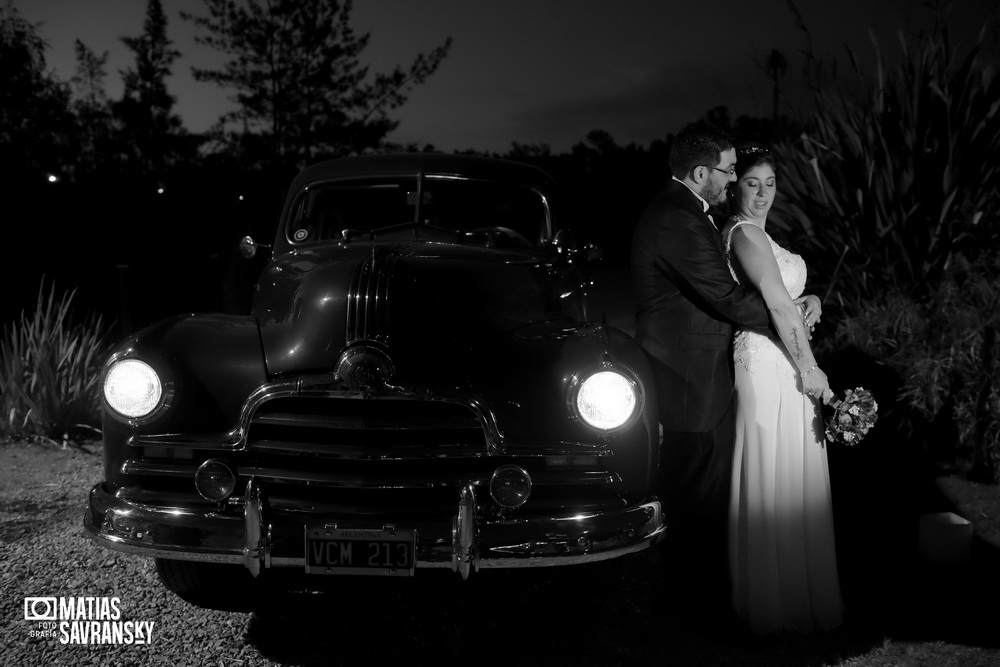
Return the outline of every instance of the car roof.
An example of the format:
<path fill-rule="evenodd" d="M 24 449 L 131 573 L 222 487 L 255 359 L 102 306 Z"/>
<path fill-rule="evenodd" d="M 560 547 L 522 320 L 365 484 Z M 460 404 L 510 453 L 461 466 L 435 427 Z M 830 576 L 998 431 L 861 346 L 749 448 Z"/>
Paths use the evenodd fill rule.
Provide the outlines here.
<path fill-rule="evenodd" d="M 320 162 L 305 168 L 292 182 L 289 192 L 292 195 L 312 183 L 350 178 L 386 176 L 413 176 L 419 174 L 430 174 L 502 181 L 545 190 L 551 189 L 554 184 L 550 175 L 541 169 L 524 163 L 503 159 L 478 156 L 427 152 L 365 155 L 342 158 Z"/>

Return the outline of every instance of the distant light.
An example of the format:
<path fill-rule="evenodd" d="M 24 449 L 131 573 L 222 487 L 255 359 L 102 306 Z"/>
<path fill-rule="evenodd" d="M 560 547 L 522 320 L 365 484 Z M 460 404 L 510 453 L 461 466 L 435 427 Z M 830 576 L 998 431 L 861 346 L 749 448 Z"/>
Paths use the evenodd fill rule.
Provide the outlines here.
<path fill-rule="evenodd" d="M 238 199 L 240 200 L 238 201 L 244 201 L 244 197 L 243 195 L 239 195 Z"/>
<path fill-rule="evenodd" d="M 59 181 L 59 177 L 53 174 L 49 174 L 47 177 L 47 181 L 50 183 L 55 183 Z"/>
<path fill-rule="evenodd" d="M 160 187 L 158 187 L 156 191 L 158 195 L 159 194 L 163 194 L 165 190 L 162 186 Z"/>

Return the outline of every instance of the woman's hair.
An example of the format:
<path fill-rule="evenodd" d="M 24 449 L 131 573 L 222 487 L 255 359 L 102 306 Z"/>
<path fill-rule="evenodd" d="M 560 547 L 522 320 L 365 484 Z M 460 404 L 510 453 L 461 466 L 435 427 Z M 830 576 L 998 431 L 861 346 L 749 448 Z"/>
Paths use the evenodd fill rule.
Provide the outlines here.
<path fill-rule="evenodd" d="M 776 171 L 776 164 L 773 155 L 769 149 L 759 144 L 753 143 L 746 143 L 739 146 L 736 151 L 737 155 L 736 173 L 737 179 L 742 178 L 748 170 L 760 165 L 766 164 Z"/>

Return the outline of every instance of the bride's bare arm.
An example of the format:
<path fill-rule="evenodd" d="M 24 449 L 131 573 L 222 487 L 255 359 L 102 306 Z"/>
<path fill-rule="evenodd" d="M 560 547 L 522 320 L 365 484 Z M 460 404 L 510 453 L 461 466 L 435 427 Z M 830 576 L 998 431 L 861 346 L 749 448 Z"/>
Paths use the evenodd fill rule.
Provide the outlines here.
<path fill-rule="evenodd" d="M 746 276 L 763 297 L 775 328 L 800 373 L 804 392 L 828 399 L 830 394 L 829 383 L 825 373 L 818 367 L 809 342 L 809 332 L 797 305 L 789 295 L 782 280 L 769 240 L 760 228 L 750 224 L 742 224 L 732 231 L 732 248 Z"/>

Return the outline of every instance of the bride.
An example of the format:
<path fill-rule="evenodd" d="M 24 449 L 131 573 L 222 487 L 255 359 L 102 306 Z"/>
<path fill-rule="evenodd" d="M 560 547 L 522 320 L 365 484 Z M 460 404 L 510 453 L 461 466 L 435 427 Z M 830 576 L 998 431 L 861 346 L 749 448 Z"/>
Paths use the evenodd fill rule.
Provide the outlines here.
<path fill-rule="evenodd" d="M 829 401 L 832 395 L 826 375 L 818 366 L 809 344 L 809 328 L 816 322 L 804 317 L 792 300 L 803 293 L 807 271 L 803 259 L 776 244 L 766 232 L 766 220 L 776 192 L 775 163 L 770 151 L 753 144 L 737 151 L 737 178 L 733 200 L 735 212 L 723 230 L 730 270 L 739 282 L 759 290 L 771 314 L 776 336 L 741 330 L 734 339 L 736 410 L 736 433 L 729 521 L 729 544 L 733 607 L 755 634 L 824 631 L 841 624 L 843 609 L 836 560 L 828 463 L 817 400 Z"/>

